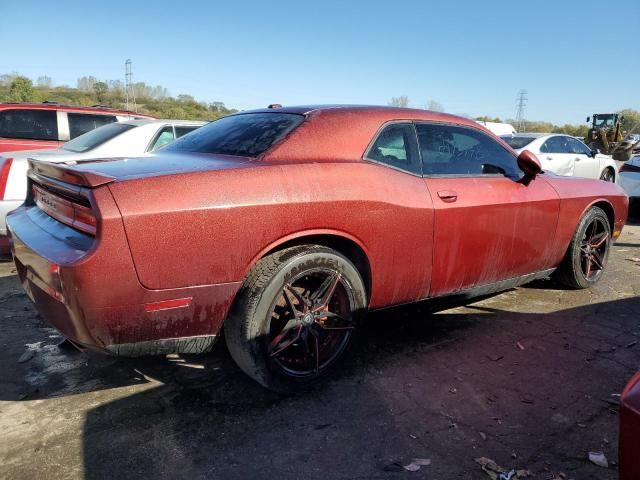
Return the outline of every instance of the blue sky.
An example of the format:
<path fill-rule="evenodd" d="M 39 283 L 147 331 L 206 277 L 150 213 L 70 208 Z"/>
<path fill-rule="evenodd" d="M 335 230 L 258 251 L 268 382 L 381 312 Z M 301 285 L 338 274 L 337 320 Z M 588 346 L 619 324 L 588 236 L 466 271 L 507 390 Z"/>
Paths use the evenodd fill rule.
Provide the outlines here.
<path fill-rule="evenodd" d="M 125 59 L 133 59 L 134 80 L 167 87 L 172 95 L 187 93 L 203 101 L 222 101 L 230 107 L 245 109 L 276 103 L 360 103 L 386 104 L 393 96 L 408 95 L 412 106 L 423 107 L 431 100 L 439 101 L 450 113 L 515 117 L 517 91 L 528 89 L 527 119 L 579 124 L 591 113 L 614 111 L 625 107 L 640 109 L 640 0 L 625 0 L 608 3 L 592 1 L 412 1 L 231 1 L 140 1 L 118 2 L 2 0 L 0 23 L 0 73 L 17 71 L 33 78 L 47 73 L 56 83 L 74 85 L 78 76 L 93 75 L 100 79 L 123 78 Z M 627 24 L 621 32 L 600 23 L 613 10 L 617 25 Z"/>

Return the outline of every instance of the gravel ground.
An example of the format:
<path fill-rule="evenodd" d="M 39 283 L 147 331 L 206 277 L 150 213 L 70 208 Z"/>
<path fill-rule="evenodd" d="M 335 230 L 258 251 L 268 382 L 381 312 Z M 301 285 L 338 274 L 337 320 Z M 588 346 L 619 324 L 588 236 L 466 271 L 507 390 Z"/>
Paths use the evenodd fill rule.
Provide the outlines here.
<path fill-rule="evenodd" d="M 640 225 L 635 221 L 612 249 L 609 267 L 602 281 L 593 290 L 571 291 L 559 289 L 549 282 L 540 282 L 473 302 L 426 303 L 373 313 L 358 344 L 339 375 L 320 388 L 295 397 L 281 397 L 261 389 L 238 370 L 221 343 L 211 355 L 131 360 L 59 350 L 57 332 L 41 321 L 20 288 L 11 264 L 0 265 L 0 320 L 0 479 L 206 478 L 357 479 L 489 479 L 473 458 L 489 457 L 505 468 L 529 469 L 535 479 L 551 479 L 562 472 L 569 479 L 617 479 L 617 396 L 630 376 L 640 367 L 640 263 L 630 259 L 640 258 Z M 610 463 L 609 468 L 598 467 L 587 460 L 588 451 L 603 451 Z M 395 471 L 415 457 L 432 461 L 416 471 Z"/>

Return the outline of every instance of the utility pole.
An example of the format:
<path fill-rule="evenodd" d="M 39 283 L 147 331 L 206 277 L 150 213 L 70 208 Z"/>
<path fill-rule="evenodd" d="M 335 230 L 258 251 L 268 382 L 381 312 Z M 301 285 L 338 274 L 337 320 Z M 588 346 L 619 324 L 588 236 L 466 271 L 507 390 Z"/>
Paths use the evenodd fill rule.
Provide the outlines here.
<path fill-rule="evenodd" d="M 527 90 L 523 89 L 519 91 L 517 99 L 516 127 L 518 132 L 522 132 L 526 128 L 524 114 L 526 103 L 528 99 L 527 96 Z"/>
<path fill-rule="evenodd" d="M 137 107 L 134 88 L 132 80 L 132 61 L 128 58 L 125 63 L 125 92 L 126 110 L 133 111 L 137 113 Z"/>

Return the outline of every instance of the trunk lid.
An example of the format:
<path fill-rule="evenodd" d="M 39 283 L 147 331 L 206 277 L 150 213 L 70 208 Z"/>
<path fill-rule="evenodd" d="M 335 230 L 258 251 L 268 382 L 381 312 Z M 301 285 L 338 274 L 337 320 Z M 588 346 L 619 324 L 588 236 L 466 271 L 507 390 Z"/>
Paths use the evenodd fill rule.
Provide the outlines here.
<path fill-rule="evenodd" d="M 80 176 L 91 176 L 95 179 L 100 178 L 104 179 L 109 178 L 113 181 L 136 179 L 146 177 L 205 171 L 239 168 L 251 165 L 252 158 L 213 154 L 187 153 L 174 154 L 170 153 L 160 153 L 144 157 L 136 158 L 101 159 L 82 161 L 66 169 L 75 172 Z"/>

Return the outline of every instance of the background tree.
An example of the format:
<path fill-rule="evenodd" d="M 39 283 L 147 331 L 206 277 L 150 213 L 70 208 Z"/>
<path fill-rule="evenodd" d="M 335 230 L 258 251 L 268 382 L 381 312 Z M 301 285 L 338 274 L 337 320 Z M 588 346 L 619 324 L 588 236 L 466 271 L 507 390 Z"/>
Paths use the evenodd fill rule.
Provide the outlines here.
<path fill-rule="evenodd" d="M 169 93 L 167 89 L 162 86 L 158 85 L 154 87 L 153 88 L 151 94 L 152 98 L 161 100 L 166 98 L 169 97 Z"/>
<path fill-rule="evenodd" d="M 427 105 L 427 109 L 431 111 L 438 112 L 443 112 L 445 111 L 443 105 L 438 102 L 434 100 L 430 100 Z"/>
<path fill-rule="evenodd" d="M 103 82 L 97 82 L 93 84 L 93 89 L 96 95 L 97 99 L 99 103 L 102 103 L 106 94 L 108 90 L 108 87 L 107 83 Z"/>
<path fill-rule="evenodd" d="M 33 86 L 32 81 L 26 77 L 22 76 L 18 76 L 13 79 L 10 85 L 9 92 L 9 100 L 17 102 L 27 102 L 36 100 L 36 95 Z"/>
<path fill-rule="evenodd" d="M 20 76 L 17 72 L 13 72 L 9 74 L 4 74 L 0 75 L 0 86 L 6 86 L 8 87 L 16 77 Z"/>
<path fill-rule="evenodd" d="M 38 87 L 41 87 L 50 88 L 53 86 L 53 82 L 51 77 L 44 75 L 43 76 L 39 76 L 36 83 Z"/>
<path fill-rule="evenodd" d="M 408 107 L 409 103 L 409 98 L 406 96 L 401 96 L 399 97 L 392 97 L 388 104 L 389 106 L 400 107 Z"/>
<path fill-rule="evenodd" d="M 622 130 L 628 133 L 640 133 L 640 111 L 629 109 L 625 109 L 620 112 L 623 116 L 624 114 L 624 119 L 622 123 Z"/>
<path fill-rule="evenodd" d="M 107 81 L 109 90 L 119 92 L 124 92 L 124 85 L 122 81 L 120 80 L 109 80 L 108 83 Z"/>
<path fill-rule="evenodd" d="M 498 117 L 482 116 L 478 116 L 480 117 L 475 117 L 475 120 L 485 122 L 491 122 L 502 123 L 502 120 Z"/>
<path fill-rule="evenodd" d="M 77 79 L 77 88 L 80 90 L 85 92 L 89 92 L 93 90 L 93 85 L 99 81 L 93 76 L 84 76 Z"/>

